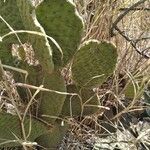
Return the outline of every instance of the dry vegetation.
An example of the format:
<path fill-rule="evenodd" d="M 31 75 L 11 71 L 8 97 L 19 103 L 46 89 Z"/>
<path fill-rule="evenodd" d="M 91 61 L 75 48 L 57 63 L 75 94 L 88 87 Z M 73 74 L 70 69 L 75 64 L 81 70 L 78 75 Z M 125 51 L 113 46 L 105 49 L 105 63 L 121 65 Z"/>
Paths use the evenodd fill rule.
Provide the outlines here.
<path fill-rule="evenodd" d="M 150 149 L 150 122 L 149 117 L 142 116 L 145 109 L 143 98 L 138 96 L 145 86 L 149 84 L 150 76 L 150 1 L 146 0 L 136 7 L 128 11 L 126 10 L 138 0 L 73 0 L 76 4 L 77 8 L 85 23 L 85 30 L 82 41 L 93 38 L 100 40 L 107 40 L 113 42 L 117 47 L 119 56 L 118 61 L 114 75 L 109 78 L 107 82 L 95 90 L 99 96 L 100 102 L 103 106 L 109 109 L 102 109 L 92 116 L 75 118 L 70 118 L 66 121 L 70 122 L 71 127 L 66 135 L 59 148 L 61 150 L 67 149 L 70 150 L 88 150 L 93 149 L 102 150 L 106 149 L 111 150 L 115 149 L 128 150 L 132 149 L 135 150 Z M 0 74 L 5 74 L 5 81 L 0 83 L 1 99 L 3 99 L 3 92 L 8 96 L 4 98 L 14 100 L 14 106 L 8 106 L 7 110 L 13 113 L 13 107 L 17 104 L 21 110 L 25 108 L 19 103 L 19 97 L 16 88 L 13 83 L 14 82 L 10 75 L 6 74 L 1 67 L 1 70 Z M 131 80 L 133 85 L 138 84 L 139 79 L 143 84 L 139 84 L 132 99 L 125 97 L 122 91 L 126 86 L 128 80 Z M 116 26 L 120 29 L 117 31 L 114 24 L 118 17 L 126 11 L 128 12 L 121 19 Z M 70 84 L 70 74 L 65 74 L 66 79 Z M 109 34 L 113 30 L 113 35 Z"/>
<path fill-rule="evenodd" d="M 86 118 L 75 119 L 71 120 L 72 128 L 70 129 L 71 133 L 68 134 L 63 142 L 62 147 L 67 147 L 67 149 L 96 149 L 100 150 L 107 149 L 111 150 L 116 149 L 128 150 L 133 149 L 135 150 L 140 149 L 149 149 L 148 145 L 150 145 L 149 137 L 145 135 L 150 135 L 149 130 L 146 130 L 150 127 L 149 118 L 141 118 L 144 120 L 148 119 L 148 121 L 140 122 L 140 115 L 144 112 L 143 100 L 141 97 L 137 98 L 138 93 L 142 92 L 140 88 L 136 91 L 133 99 L 129 99 L 124 97 L 120 91 L 126 84 L 119 78 L 127 78 L 132 80 L 134 85 L 141 75 L 143 80 L 149 80 L 150 76 L 150 30 L 150 2 L 148 1 L 142 2 L 136 7 L 127 12 L 125 16 L 121 18 L 117 25 L 121 33 L 117 31 L 114 27 L 114 23 L 120 15 L 124 13 L 126 9 L 139 1 L 127 0 L 118 0 L 120 1 L 112 0 L 113 1 L 107 0 L 79 0 L 81 1 L 75 0 L 78 10 L 84 21 L 86 25 L 85 29 L 85 33 L 83 37 L 83 41 L 93 38 L 100 40 L 107 40 L 113 42 L 117 46 L 119 57 L 117 67 L 112 79 L 108 80 L 108 82 L 97 90 L 101 103 L 105 106 L 107 106 L 111 109 L 109 110 L 102 111 Z M 131 41 L 136 42 L 136 48 L 131 43 Z M 113 29 L 114 35 L 113 38 L 110 33 Z M 139 50 L 140 54 L 136 51 Z M 127 37 L 123 37 L 124 34 Z M 140 135 L 142 137 L 139 139 Z M 141 141 L 143 142 L 141 145 Z M 146 55 L 147 57 L 143 56 Z"/>

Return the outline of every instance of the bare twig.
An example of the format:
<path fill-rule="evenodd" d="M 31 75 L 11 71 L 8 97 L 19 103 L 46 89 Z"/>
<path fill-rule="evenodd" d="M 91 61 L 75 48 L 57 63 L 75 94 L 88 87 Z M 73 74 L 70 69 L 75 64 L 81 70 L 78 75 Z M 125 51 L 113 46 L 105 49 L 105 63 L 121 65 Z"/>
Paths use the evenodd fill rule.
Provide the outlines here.
<path fill-rule="evenodd" d="M 144 53 L 148 48 L 145 49 L 141 51 L 137 48 L 136 43 L 137 42 L 133 42 L 135 41 L 131 39 L 127 36 L 126 36 L 124 32 L 123 32 L 116 26 L 115 28 L 121 36 L 125 38 L 129 43 L 130 41 L 131 46 L 136 50 L 138 54 L 142 55 L 144 58 L 149 59 L 150 57 L 149 55 L 148 57 L 148 55 Z"/>
<path fill-rule="evenodd" d="M 150 8 L 139 7 L 137 8 L 133 8 L 129 10 L 131 11 L 150 11 Z M 130 8 L 120 8 L 119 11 L 126 11 Z"/>
<path fill-rule="evenodd" d="M 139 50 L 139 49 L 136 44 L 137 44 L 138 41 L 144 40 L 148 40 L 150 37 L 146 37 L 137 39 L 135 40 L 131 39 L 126 35 L 124 31 L 121 31 L 117 25 L 130 11 L 134 9 L 138 6 L 148 0 L 139 0 L 139 1 L 132 5 L 131 7 L 127 8 L 126 9 L 121 15 L 120 13 L 120 15 L 115 21 L 112 25 L 111 29 L 110 30 L 110 35 L 111 37 L 115 36 L 114 31 L 114 29 L 125 39 L 129 42 L 130 42 L 131 46 L 137 51 L 137 53 L 144 57 L 145 59 L 149 59 L 150 57 L 148 54 L 144 54 L 146 53 L 144 52 L 150 48 L 147 48 L 143 50 Z"/>
<path fill-rule="evenodd" d="M 137 2 L 130 7 L 126 9 L 126 11 L 121 14 L 115 21 L 112 25 L 112 29 L 111 27 L 110 32 L 111 37 L 113 37 L 115 35 L 114 32 L 113 32 L 119 22 L 127 15 L 130 11 L 131 10 L 138 6 L 148 0 L 141 0 Z"/>

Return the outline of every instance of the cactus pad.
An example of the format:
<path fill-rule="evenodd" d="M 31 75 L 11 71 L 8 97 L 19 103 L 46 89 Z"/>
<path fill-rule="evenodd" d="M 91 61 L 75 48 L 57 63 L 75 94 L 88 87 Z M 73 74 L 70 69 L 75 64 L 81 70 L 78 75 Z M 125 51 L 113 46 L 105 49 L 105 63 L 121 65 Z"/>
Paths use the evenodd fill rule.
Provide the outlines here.
<path fill-rule="evenodd" d="M 134 87 L 132 83 L 129 83 L 125 89 L 125 96 L 129 98 L 134 98 L 135 94 L 134 89 Z"/>
<path fill-rule="evenodd" d="M 50 131 L 48 132 L 50 133 L 44 134 L 40 136 L 35 140 L 38 144 L 39 145 L 47 149 L 55 149 L 53 150 L 57 149 L 57 145 L 58 147 L 65 134 L 68 128 L 68 126 L 65 122 L 64 126 L 61 126 L 61 122 L 60 121 L 56 121 L 55 124 L 54 128 Z"/>
<path fill-rule="evenodd" d="M 90 115 L 94 113 L 98 110 L 98 103 L 99 105 L 98 99 L 96 95 L 93 91 L 94 90 L 88 89 L 83 89 L 85 88 L 81 89 L 82 88 L 75 86 L 77 85 L 68 85 L 67 88 L 67 92 L 71 93 L 75 93 L 79 94 L 79 96 L 75 95 L 73 96 L 67 95 L 66 100 L 65 100 L 61 114 L 63 116 L 77 116 L 84 115 L 82 116 L 89 115 Z M 80 99 L 79 97 L 80 95 Z"/>
<path fill-rule="evenodd" d="M 134 84 L 130 81 L 127 85 L 124 90 L 125 95 L 127 98 L 131 98 L 132 99 L 136 97 L 136 98 L 140 98 L 142 95 L 144 91 L 144 89 L 143 91 L 144 87 L 142 83 L 136 83 L 134 80 L 135 83 Z"/>
<path fill-rule="evenodd" d="M 83 29 L 83 25 L 81 20 L 77 14 L 75 8 L 73 4 L 66 0 L 45 0 L 37 7 L 36 11 L 37 17 L 41 24 L 44 28 L 47 34 L 56 40 L 59 45 L 62 49 L 63 53 L 63 59 L 61 62 L 61 54 L 56 47 L 51 41 L 51 43 L 53 51 L 53 56 L 54 64 L 58 66 L 62 65 L 66 65 L 75 53 L 77 48 L 80 43 L 82 33 Z"/>
<path fill-rule="evenodd" d="M 76 95 L 70 96 L 72 95 L 67 95 L 62 109 L 61 115 L 64 116 L 80 116 L 82 108 L 81 106 L 82 104 L 82 100 L 80 100 L 80 98 Z M 68 85 L 67 88 L 67 92 L 70 93 L 77 93 L 78 95 L 79 89 L 76 87 L 78 86 L 72 85 Z"/>
<path fill-rule="evenodd" d="M 5 146 L 13 146 L 20 145 L 19 142 L 14 142 L 12 141 L 7 143 L 7 141 L 12 140 L 17 140 L 16 138 L 17 136 L 20 140 L 24 140 L 22 134 L 21 126 L 21 122 L 18 117 L 10 114 L 0 112 L 0 143 L 6 142 L 6 145 L 1 145 L 2 147 Z M 30 121 L 30 117 L 26 117 L 24 123 L 25 131 L 26 135 L 28 135 L 30 127 L 30 122 L 31 124 L 31 131 L 28 138 L 27 136 L 27 140 L 33 142 L 39 136 L 45 133 L 47 133 L 48 127 L 44 124 L 36 119 L 33 119 L 33 117 Z"/>
<path fill-rule="evenodd" d="M 55 118 L 52 119 L 53 116 L 58 117 L 61 111 L 63 104 L 65 100 L 66 95 L 64 95 L 52 92 L 42 92 L 42 96 L 41 103 L 39 107 L 39 111 L 40 115 L 46 115 L 49 117 L 42 117 L 46 120 L 52 123 L 57 119 Z M 44 87 L 48 89 L 55 90 L 62 92 L 64 92 L 66 91 L 65 82 L 64 84 L 64 79 L 62 78 L 60 73 L 56 71 L 49 75 L 50 74 L 46 74 L 44 78 Z"/>
<path fill-rule="evenodd" d="M 39 34 L 34 35 L 29 34 L 28 37 L 28 41 L 33 47 L 35 51 L 36 56 L 38 59 L 43 68 L 43 70 L 49 73 L 51 73 L 53 71 L 53 67 L 52 54 L 52 50 L 50 46 L 47 38 L 42 36 L 37 35 Z M 36 17 L 35 11 L 32 5 L 30 0 L 16 0 L 22 19 L 24 25 L 26 30 L 34 31 L 39 32 L 46 35 L 44 28 L 41 25 L 38 21 Z"/>
<path fill-rule="evenodd" d="M 5 2 L 2 0 L 0 2 L 0 14 L 3 18 L 13 29 L 13 30 L 17 30 L 24 29 L 24 27 L 22 23 L 18 8 L 16 5 L 16 1 L 14 0 L 8 0 Z M 14 59 L 12 58 L 11 51 L 11 45 L 15 43 L 18 43 L 18 39 L 17 39 L 16 35 L 10 35 L 10 36 L 6 38 L 1 42 L 0 40 L 0 58 L 3 64 L 12 65 L 13 67 L 14 63 Z M 0 37 L 6 34 L 11 31 L 4 21 L 0 19 Z M 20 39 L 20 36 L 19 37 Z"/>
<path fill-rule="evenodd" d="M 103 42 L 99 43 L 98 41 L 94 40 L 92 41 L 86 42 L 78 51 L 75 56 L 73 61 L 72 70 L 72 75 L 74 80 L 79 86 L 86 87 L 94 87 L 104 82 L 108 76 L 109 76 L 113 73 L 117 60 L 117 53 L 116 49 L 111 43 Z"/>

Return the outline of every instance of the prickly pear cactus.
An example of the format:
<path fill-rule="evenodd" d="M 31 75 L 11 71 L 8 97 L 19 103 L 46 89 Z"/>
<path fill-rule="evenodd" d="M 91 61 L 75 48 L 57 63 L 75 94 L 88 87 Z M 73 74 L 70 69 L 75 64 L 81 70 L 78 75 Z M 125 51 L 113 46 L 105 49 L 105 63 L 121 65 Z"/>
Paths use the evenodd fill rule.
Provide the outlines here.
<path fill-rule="evenodd" d="M 117 60 L 117 51 L 115 47 L 111 43 L 105 42 L 100 42 L 93 40 L 85 43 L 84 44 L 78 51 L 75 56 L 73 60 L 72 71 L 72 75 L 74 80 L 79 86 L 84 87 L 93 87 L 102 83 L 106 80 L 106 78 L 112 74 L 115 68 L 115 67 Z"/>
<path fill-rule="evenodd" d="M 29 74 L 26 81 L 27 84 L 37 86 L 43 85 L 48 91 L 40 91 L 35 98 L 38 104 L 38 117 L 44 120 L 48 124 L 53 124 L 53 129 L 51 130 L 47 129 L 42 123 L 32 117 L 31 118 L 32 123 L 31 132 L 27 140 L 32 141 L 36 141 L 40 145 L 46 148 L 56 148 L 56 146 L 62 138 L 67 128 L 67 126 L 62 127 L 56 118 L 63 116 L 63 117 L 68 116 L 89 115 L 93 113 L 98 109 L 97 105 L 99 105 L 97 97 L 91 88 L 95 87 L 105 81 L 107 77 L 113 73 L 117 59 L 117 52 L 115 47 L 111 43 L 105 42 L 99 42 L 94 40 L 87 42 L 77 51 L 81 40 L 83 29 L 83 23 L 76 11 L 75 7 L 71 1 L 65 0 L 44 0 L 41 4 L 36 7 L 32 6 L 31 0 L 7 0 L 6 2 L 0 1 L 0 13 L 13 28 L 15 30 L 29 30 L 33 32 L 19 34 L 22 43 L 31 43 L 35 53 L 35 57 L 39 60 L 39 64 L 36 66 L 29 65 L 25 60 L 26 54 L 24 49 L 19 49 L 19 53 L 21 56 L 22 60 L 19 64 L 18 67 L 26 70 Z M 0 113 L 0 138 L 15 139 L 10 129 L 12 129 L 14 133 L 19 139 L 23 139 L 20 125 L 20 120 L 14 116 L 13 117 L 7 114 Z M 0 58 L 2 62 L 13 66 L 13 58 L 9 46 L 14 43 L 20 43 L 16 35 L 11 35 L 0 43 Z M 72 59 L 72 75 L 75 85 L 70 85 L 66 87 L 65 82 L 60 72 L 62 67 L 68 64 Z M 10 31 L 10 30 L 2 20 L 0 20 L 0 36 L 2 36 Z M 28 133 L 30 119 L 26 118 L 24 124 L 26 133 Z M 15 81 L 19 82 L 23 82 L 21 75 L 15 75 Z M 76 93 L 80 96 L 71 96 L 64 94 L 67 92 Z M 48 39 L 46 35 L 51 37 L 55 43 Z M 31 95 L 35 93 L 31 88 L 30 93 Z M 8 123 L 12 127 L 10 128 L 6 128 Z M 32 33 L 38 32 L 41 36 Z M 61 51 L 56 45 L 58 44 L 61 48 Z M 19 130 L 16 130 L 18 126 Z"/>
<path fill-rule="evenodd" d="M 21 120 L 19 120 L 18 116 L 13 115 L 1 112 L 0 115 L 0 147 L 11 146 L 17 146 L 21 144 L 16 137 L 25 141 L 25 140 L 29 141 L 34 142 L 36 138 L 43 134 L 48 132 L 48 126 L 47 126 L 43 123 L 36 119 L 33 119 L 33 117 L 31 121 L 30 117 L 26 117 L 23 124 L 25 125 L 22 131 L 21 124 Z M 25 131 L 25 136 L 26 136 L 24 140 L 23 134 L 23 130 Z"/>
<path fill-rule="evenodd" d="M 35 141 L 41 146 L 47 149 L 58 149 L 57 146 L 59 146 L 59 145 L 65 134 L 68 128 L 68 126 L 65 122 L 64 125 L 61 125 L 60 119 L 59 121 L 57 120 L 54 125 L 55 125 L 53 129 L 46 134 L 44 134 L 38 137 Z"/>
<path fill-rule="evenodd" d="M 125 96 L 129 98 L 134 98 L 136 90 L 137 90 L 137 89 L 136 85 L 134 88 L 133 83 L 129 83 L 125 89 Z"/>
<path fill-rule="evenodd" d="M 43 68 L 43 70 L 49 73 L 51 73 L 53 71 L 53 67 L 52 54 L 52 50 L 50 46 L 47 38 L 46 37 L 46 34 L 44 29 L 38 21 L 36 17 L 35 9 L 34 8 L 30 0 L 16 0 L 22 19 L 24 25 L 26 30 L 34 31 L 39 32 L 44 35 L 45 35 L 45 37 L 43 36 L 39 36 L 38 34 L 32 35 L 34 34 L 29 34 L 28 37 L 28 42 L 31 43 L 35 51 L 36 56 L 38 59 Z"/>
<path fill-rule="evenodd" d="M 42 98 L 39 107 L 39 112 L 40 116 L 45 115 L 47 116 L 42 118 L 47 121 L 53 123 L 59 115 L 62 109 L 63 104 L 65 100 L 66 95 L 53 92 L 42 92 Z M 62 92 L 66 92 L 66 89 L 64 80 L 61 75 L 60 72 L 56 71 L 49 75 L 50 74 L 45 74 L 44 79 L 43 77 L 43 82 L 46 88 L 56 91 Z"/>
<path fill-rule="evenodd" d="M 136 98 L 136 99 L 140 98 L 143 94 L 144 90 L 144 82 L 142 80 L 144 79 L 134 79 L 132 82 L 130 79 L 126 86 L 124 90 L 124 93 L 126 97 L 131 99 Z"/>
<path fill-rule="evenodd" d="M 62 65 L 63 66 L 67 64 L 72 58 L 72 57 L 75 53 L 77 48 L 80 43 L 81 38 L 83 30 L 83 24 L 80 18 L 75 9 L 75 6 L 70 1 L 62 0 L 45 0 L 37 7 L 36 11 L 37 17 L 39 21 L 44 28 L 47 34 L 56 40 L 62 49 L 63 53 L 63 59 L 61 54 L 51 41 L 50 45 L 51 44 L 52 45 L 53 53 L 53 60 L 55 64 L 55 67 L 58 66 Z"/>
<path fill-rule="evenodd" d="M 13 28 L 13 30 L 20 30 L 20 29 L 24 29 L 24 27 L 22 22 L 18 7 L 17 8 L 16 1 L 15 0 L 12 1 L 11 0 L 8 0 L 4 2 L 3 0 L 0 1 L 0 15 L 2 18 L 0 18 L 0 37 L 4 36 L 5 34 L 9 33 L 11 31 L 11 29 L 9 29 L 8 25 L 4 21 L 5 20 L 10 25 L 12 29 Z M 12 44 L 17 43 L 18 44 L 19 43 L 17 38 L 15 34 L 12 35 L 10 35 L 4 38 L 3 41 L 0 41 L 0 59 L 1 59 L 2 63 L 6 64 L 6 65 L 11 65 L 11 66 L 14 66 L 15 65 L 15 59 L 14 60 L 11 53 L 11 46 Z M 22 37 L 20 35 L 19 38 L 21 38 L 22 41 Z M 1 19 L 3 18 L 4 20 Z"/>
<path fill-rule="evenodd" d="M 81 114 L 82 106 L 81 108 L 82 103 L 82 99 L 79 99 L 81 98 L 77 95 L 72 95 L 74 96 L 68 95 L 67 94 L 62 110 L 61 115 L 64 116 L 72 116 L 70 117 L 76 116 L 80 116 Z M 77 86 L 75 85 L 69 85 L 65 88 L 67 88 L 67 92 L 70 93 L 77 93 L 78 95 L 79 91 L 79 90 Z"/>
<path fill-rule="evenodd" d="M 63 116 L 70 116 L 72 117 L 77 116 L 81 116 L 90 115 L 94 113 L 98 110 L 98 106 L 99 104 L 98 99 L 96 95 L 93 91 L 94 90 L 82 88 L 78 87 L 77 86 L 73 84 L 74 85 L 68 85 L 67 88 L 67 92 L 70 93 L 75 93 L 79 95 L 72 95 L 74 96 L 67 95 L 66 100 L 65 100 L 61 114 Z"/>

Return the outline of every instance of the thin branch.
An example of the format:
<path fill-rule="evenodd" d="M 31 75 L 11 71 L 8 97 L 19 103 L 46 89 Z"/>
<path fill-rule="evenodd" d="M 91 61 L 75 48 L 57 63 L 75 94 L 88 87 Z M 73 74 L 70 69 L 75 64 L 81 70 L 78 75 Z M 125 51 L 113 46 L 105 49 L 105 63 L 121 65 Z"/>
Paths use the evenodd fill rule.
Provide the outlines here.
<path fill-rule="evenodd" d="M 71 93 L 58 91 L 45 88 L 41 87 L 42 86 L 39 87 L 27 84 L 23 83 L 15 83 L 14 85 L 18 87 L 22 87 L 29 88 L 37 90 L 50 92 L 63 95 L 79 95 L 76 93 Z"/>
<path fill-rule="evenodd" d="M 143 40 L 150 40 L 150 37 L 142 37 L 134 40 L 136 43 Z"/>
<path fill-rule="evenodd" d="M 150 55 L 149 57 L 146 53 L 145 55 L 144 52 L 145 50 L 140 51 L 136 46 L 136 42 L 135 42 L 124 34 L 124 32 L 123 32 L 116 26 L 115 28 L 121 36 L 125 38 L 128 42 L 130 42 L 131 45 L 134 49 L 135 47 L 135 51 L 136 50 L 138 54 L 142 55 L 144 58 L 149 59 L 150 57 Z M 148 49 L 147 47 L 146 50 Z"/>
<path fill-rule="evenodd" d="M 113 33 L 115 32 L 113 32 L 118 23 L 127 15 L 130 11 L 131 10 L 138 6 L 148 0 L 141 0 L 137 2 L 130 7 L 126 9 L 126 11 L 121 14 L 120 13 L 120 17 L 119 15 L 118 17 L 114 23 L 112 24 L 112 28 L 110 30 L 110 34 L 112 38 L 115 34 Z"/>
<path fill-rule="evenodd" d="M 130 9 L 130 11 L 150 11 L 150 8 L 139 7 L 137 8 Z M 126 11 L 130 8 L 120 8 L 119 11 Z"/>
<path fill-rule="evenodd" d="M 125 32 L 120 30 L 117 25 L 118 25 L 118 24 L 130 11 L 134 9 L 138 6 L 148 0 L 139 0 L 139 1 L 132 5 L 131 7 L 125 9 L 127 10 L 125 11 L 118 16 L 118 17 L 112 25 L 111 29 L 110 30 L 110 35 L 111 37 L 115 36 L 114 32 L 114 28 L 117 32 L 118 31 L 119 34 L 129 42 L 130 42 L 131 46 L 136 50 L 138 54 L 142 55 L 144 58 L 149 59 L 150 57 L 150 56 L 144 53 L 145 51 L 146 50 L 141 50 L 143 51 L 139 50 L 139 49 L 136 45 L 138 41 L 145 40 L 149 39 L 150 37 L 146 37 L 137 39 L 136 40 L 130 39 L 127 35 L 126 37 Z M 149 48 L 146 48 L 147 51 Z"/>

